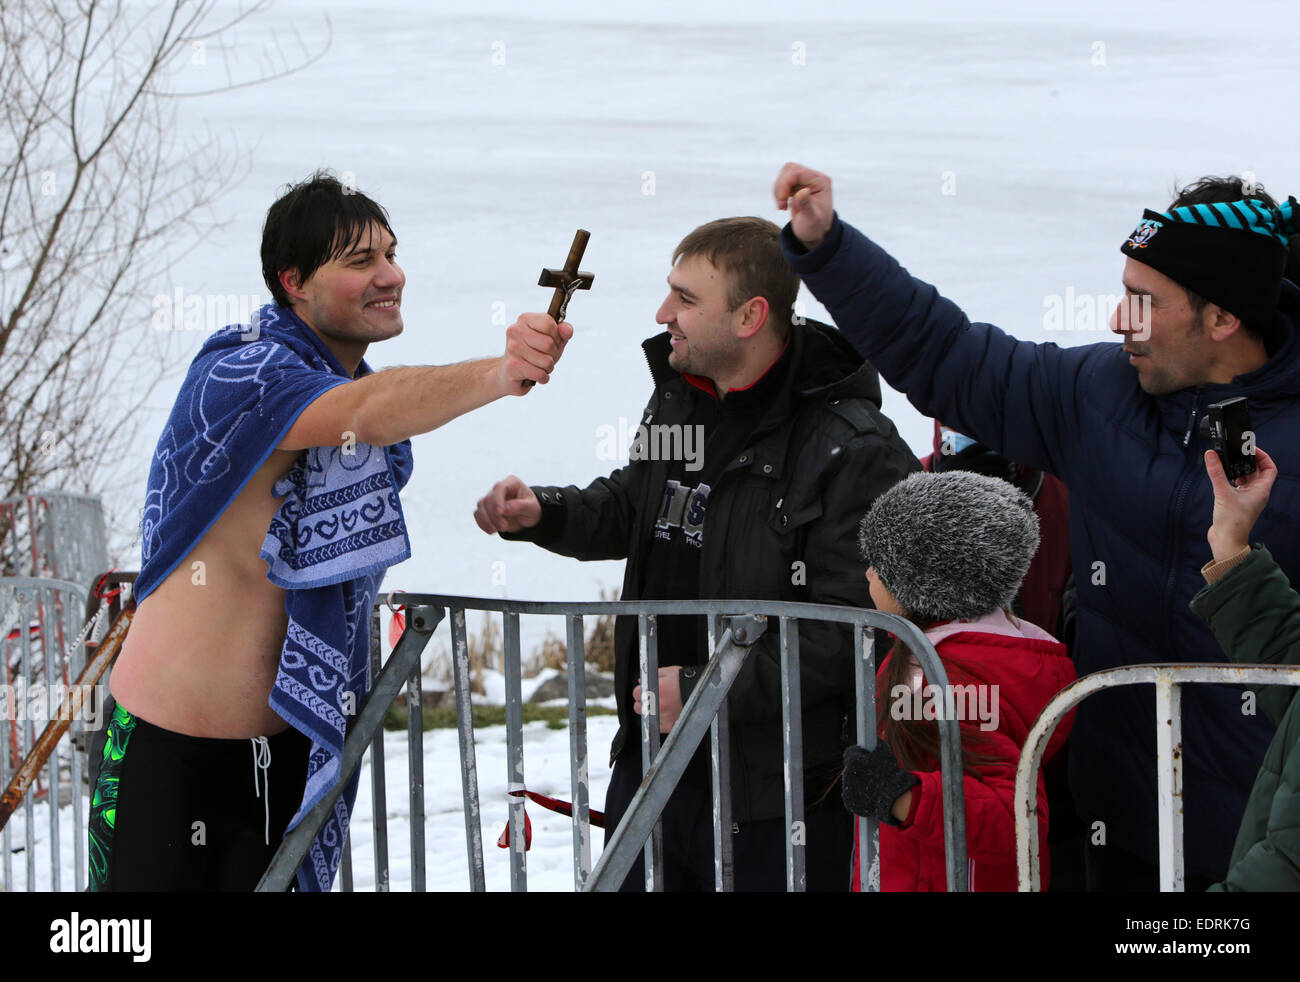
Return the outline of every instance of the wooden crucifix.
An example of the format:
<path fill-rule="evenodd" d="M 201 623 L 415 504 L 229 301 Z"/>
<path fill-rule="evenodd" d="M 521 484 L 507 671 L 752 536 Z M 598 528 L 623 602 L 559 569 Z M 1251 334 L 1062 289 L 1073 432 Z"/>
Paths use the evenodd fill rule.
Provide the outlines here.
<path fill-rule="evenodd" d="M 579 268 L 590 234 L 587 230 L 580 229 L 576 232 L 564 265 L 561 269 L 544 268 L 538 282 L 539 286 L 555 288 L 553 294 L 548 313 L 557 323 L 563 321 L 569 302 L 576 291 L 590 289 L 594 279 L 594 274 L 587 272 L 580 272 Z M 530 387 L 535 383 L 528 379 L 525 386 Z"/>

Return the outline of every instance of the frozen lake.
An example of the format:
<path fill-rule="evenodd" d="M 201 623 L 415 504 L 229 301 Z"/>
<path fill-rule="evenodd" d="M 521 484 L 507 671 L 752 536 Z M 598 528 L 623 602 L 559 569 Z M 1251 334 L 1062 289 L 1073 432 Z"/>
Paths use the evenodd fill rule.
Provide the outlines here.
<path fill-rule="evenodd" d="M 312 51 L 333 37 L 326 57 L 302 72 L 269 84 L 179 103 L 180 137 L 214 139 L 248 175 L 216 208 L 228 225 L 210 233 L 157 285 L 157 293 L 266 295 L 257 258 L 262 218 L 281 186 L 324 166 L 348 176 L 390 210 L 406 275 L 404 335 L 369 350 L 372 365 L 443 363 L 499 352 L 505 325 L 525 310 L 544 309 L 550 292 L 534 286 L 540 267 L 559 265 L 577 226 L 593 233 L 583 267 L 596 273 L 595 289 L 576 298 L 569 313 L 577 333 L 551 385 L 493 405 L 415 440 L 416 471 L 404 498 L 415 556 L 390 574 L 387 588 L 538 599 L 589 599 L 620 582 L 619 563 L 586 566 L 480 533 L 470 517 L 475 501 L 498 479 L 513 472 L 531 483 L 586 483 L 616 466 L 600 454 L 599 429 L 637 420 L 650 388 L 639 342 L 652 334 L 673 247 L 694 226 L 725 215 L 757 214 L 783 222 L 769 195 L 778 166 L 794 158 L 833 175 L 839 211 L 967 309 L 1019 336 L 1070 345 L 1111 339 L 1104 329 L 1050 332 L 1043 327 L 1049 298 L 1116 293 L 1122 259 L 1117 248 L 1146 207 L 1167 205 L 1172 185 L 1204 174 L 1253 172 L 1276 194 L 1300 189 L 1300 147 L 1287 115 L 1298 90 L 1294 46 L 1295 8 L 1282 2 L 1237 3 L 1230 18 L 1208 3 L 979 4 L 812 4 L 795 16 L 784 3 L 682 3 L 593 11 L 580 4 L 480 4 L 472 17 L 447 4 L 281 2 L 237 34 L 235 76 L 253 75 L 271 35 L 294 57 L 293 30 Z M 175 378 L 155 388 L 137 450 L 137 483 L 115 495 L 119 515 L 137 514 L 152 447 L 175 393 Z M 931 425 L 892 391 L 884 406 L 915 450 L 927 452 Z M 206 66 L 184 66 L 177 88 L 206 89 L 225 79 L 220 59 L 210 50 Z M 198 333 L 171 337 L 179 373 L 202 340 Z M 120 541 L 120 563 L 136 568 L 139 544 Z M 139 330 L 149 330 L 150 309 L 142 299 Z"/>

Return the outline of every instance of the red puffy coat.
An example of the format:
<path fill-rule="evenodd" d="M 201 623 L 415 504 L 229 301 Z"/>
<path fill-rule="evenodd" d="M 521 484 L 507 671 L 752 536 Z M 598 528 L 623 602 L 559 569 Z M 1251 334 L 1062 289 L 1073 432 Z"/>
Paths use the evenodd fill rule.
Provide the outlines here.
<path fill-rule="evenodd" d="M 980 631 L 980 624 L 941 625 L 929 631 L 952 685 L 987 686 L 988 724 L 977 717 L 961 720 L 962 735 L 978 734 L 977 751 L 996 760 L 964 776 L 969 891 L 1013 891 L 1017 890 L 1014 795 L 1016 765 L 1029 730 L 1048 700 L 1077 677 L 1065 646 L 1028 625 L 1026 631 L 1043 637 L 1011 636 Z M 881 889 L 885 891 L 918 892 L 946 891 L 941 778 L 936 760 L 933 770 L 913 771 L 922 783 L 913 789 L 909 814 L 900 827 L 880 824 Z M 1048 808 L 1041 767 L 1036 795 L 1043 890 L 1047 888 L 1050 873 L 1047 854 Z M 1073 711 L 1058 726 L 1049 743 L 1047 757 L 1063 745 L 1073 721 Z M 859 889 L 858 861 L 855 855 L 853 887 Z M 888 657 L 882 662 L 879 678 L 888 670 Z"/>

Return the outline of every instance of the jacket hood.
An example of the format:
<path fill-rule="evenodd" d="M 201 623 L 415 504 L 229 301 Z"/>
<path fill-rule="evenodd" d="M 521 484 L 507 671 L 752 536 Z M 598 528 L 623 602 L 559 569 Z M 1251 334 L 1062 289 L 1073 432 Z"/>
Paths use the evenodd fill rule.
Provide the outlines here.
<path fill-rule="evenodd" d="M 879 410 L 882 406 L 882 396 L 878 372 L 861 356 L 835 327 L 807 318 L 804 324 L 791 327 L 791 368 L 787 390 L 791 384 L 799 395 L 805 398 L 834 395 L 839 398 L 866 398 Z M 644 341 L 642 345 L 655 385 L 662 385 L 683 376 L 667 362 L 671 351 L 670 334 L 666 331 Z"/>
<path fill-rule="evenodd" d="M 1058 641 L 997 635 L 974 630 L 955 633 L 941 639 L 935 647 L 948 671 L 951 684 L 983 683 L 993 686 L 1005 727 L 1021 744 L 1043 708 L 1061 689 L 1075 681 L 1077 674 L 1066 646 Z M 1065 741 L 1073 722 L 1073 710 L 1057 728 L 1049 742 L 1044 759 L 1055 753 Z"/>

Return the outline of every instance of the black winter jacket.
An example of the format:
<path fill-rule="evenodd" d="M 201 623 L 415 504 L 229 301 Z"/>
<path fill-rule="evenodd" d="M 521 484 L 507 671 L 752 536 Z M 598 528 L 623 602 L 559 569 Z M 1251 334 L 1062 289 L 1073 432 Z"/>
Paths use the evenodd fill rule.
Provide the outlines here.
<path fill-rule="evenodd" d="M 859 523 L 875 498 L 921 465 L 882 412 L 879 378 L 834 328 L 810 321 L 793 328 L 791 362 L 779 394 L 743 449 L 725 468 L 710 494 L 700 565 L 700 597 L 872 606 L 856 536 Z M 544 510 L 539 526 L 502 538 L 530 540 L 556 553 L 584 560 L 627 559 L 621 599 L 641 599 L 644 550 L 651 536 L 668 469 L 667 461 L 636 460 L 585 488 L 534 487 Z M 750 654 L 729 695 L 733 815 L 738 822 L 779 817 L 784 809 L 778 625 L 775 619 Z M 800 640 L 806 795 L 810 806 L 819 800 L 837 775 L 855 706 L 851 628 L 802 621 Z M 643 415 L 642 424 L 686 424 L 695 398 L 708 398 L 668 365 L 669 343 L 666 332 L 643 343 L 655 388 Z M 620 617 L 616 627 L 616 690 L 620 727 L 611 750 L 611 761 L 624 752 L 640 752 L 640 727 L 630 699 L 639 674 L 636 618 Z M 682 699 L 688 699 L 695 679 L 682 676 Z"/>

